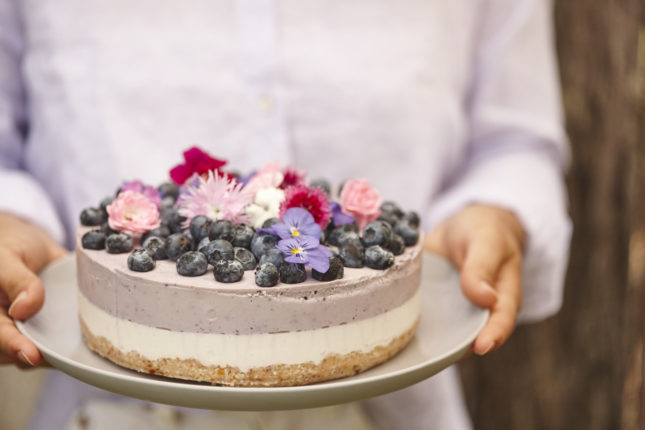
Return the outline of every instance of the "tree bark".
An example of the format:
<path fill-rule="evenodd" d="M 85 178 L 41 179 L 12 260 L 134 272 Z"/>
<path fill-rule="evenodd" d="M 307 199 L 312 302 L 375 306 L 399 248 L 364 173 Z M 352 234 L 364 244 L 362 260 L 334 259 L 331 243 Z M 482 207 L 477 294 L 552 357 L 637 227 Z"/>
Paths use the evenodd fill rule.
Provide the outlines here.
<path fill-rule="evenodd" d="M 645 5 L 642 0 L 561 1 L 555 3 L 556 32 L 568 132 L 571 140 L 573 159 L 568 178 L 574 232 L 563 307 L 559 314 L 542 323 L 519 327 L 506 345 L 489 356 L 468 358 L 461 365 L 468 405 L 476 429 L 638 429 L 645 430 L 645 417 L 642 412 L 645 401 L 643 393 L 645 321 L 642 315 L 645 308 L 645 125 Z"/>

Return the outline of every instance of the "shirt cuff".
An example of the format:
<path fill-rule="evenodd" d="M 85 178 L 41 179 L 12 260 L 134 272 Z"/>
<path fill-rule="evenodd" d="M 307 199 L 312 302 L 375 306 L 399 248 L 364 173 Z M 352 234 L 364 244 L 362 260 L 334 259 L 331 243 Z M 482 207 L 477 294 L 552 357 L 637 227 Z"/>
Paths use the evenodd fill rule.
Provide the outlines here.
<path fill-rule="evenodd" d="M 568 251 L 573 226 L 567 214 L 564 184 L 559 167 L 548 154 L 528 151 L 505 154 L 479 160 L 465 171 L 469 172 L 437 199 L 427 218 L 431 228 L 469 204 L 487 204 L 497 206 L 514 212 L 522 224 L 527 234 L 523 265 L 523 304 L 517 318 L 518 322 L 531 322 L 540 320 L 552 315 L 558 311 L 562 303 L 564 277 L 568 263 Z"/>
<path fill-rule="evenodd" d="M 3 191 L 0 195 L 0 211 L 9 212 L 38 226 L 48 233 L 58 244 L 63 244 L 65 236 L 63 226 L 57 214 L 55 207 L 47 194 L 37 181 L 24 172 L 17 170 L 0 170 L 0 181 L 3 185 Z"/>

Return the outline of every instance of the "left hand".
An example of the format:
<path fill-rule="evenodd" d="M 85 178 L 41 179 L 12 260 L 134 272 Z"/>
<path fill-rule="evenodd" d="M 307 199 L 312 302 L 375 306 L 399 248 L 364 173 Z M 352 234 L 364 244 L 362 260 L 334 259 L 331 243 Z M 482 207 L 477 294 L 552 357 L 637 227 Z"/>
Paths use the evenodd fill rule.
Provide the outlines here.
<path fill-rule="evenodd" d="M 521 306 L 521 283 L 522 253 L 526 234 L 520 222 L 512 212 L 498 207 L 483 205 L 471 205 L 447 219 L 425 237 L 424 246 L 426 250 L 440 255 L 450 260 L 460 271 L 461 286 L 465 296 L 476 305 L 491 309 L 490 317 L 487 323 L 473 343 L 473 352 L 479 355 L 483 355 L 501 346 L 508 338 L 514 330 L 516 316 Z"/>

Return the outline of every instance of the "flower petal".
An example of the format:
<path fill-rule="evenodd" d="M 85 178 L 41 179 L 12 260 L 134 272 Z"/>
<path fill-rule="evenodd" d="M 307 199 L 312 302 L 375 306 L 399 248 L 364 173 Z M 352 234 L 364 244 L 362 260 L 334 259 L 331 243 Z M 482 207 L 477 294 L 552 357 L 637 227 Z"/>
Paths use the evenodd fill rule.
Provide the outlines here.
<path fill-rule="evenodd" d="M 280 222 L 275 224 L 271 226 L 271 233 L 277 235 L 282 239 L 287 239 L 292 238 L 291 231 L 289 226 L 283 222 Z"/>
<path fill-rule="evenodd" d="M 279 241 L 276 245 L 277 248 L 285 254 L 288 255 L 292 255 L 292 250 L 301 247 L 299 243 L 296 239 L 283 239 Z"/>
<path fill-rule="evenodd" d="M 313 237 L 309 236 L 298 236 L 297 238 L 293 239 L 297 242 L 299 247 L 308 251 L 316 248 L 320 245 L 319 240 Z"/>
<path fill-rule="evenodd" d="M 322 245 L 318 245 L 320 246 L 307 252 L 307 256 L 308 260 L 308 265 L 313 269 L 321 273 L 326 273 L 329 269 L 330 264 L 329 259 L 332 255 L 330 251 Z"/>

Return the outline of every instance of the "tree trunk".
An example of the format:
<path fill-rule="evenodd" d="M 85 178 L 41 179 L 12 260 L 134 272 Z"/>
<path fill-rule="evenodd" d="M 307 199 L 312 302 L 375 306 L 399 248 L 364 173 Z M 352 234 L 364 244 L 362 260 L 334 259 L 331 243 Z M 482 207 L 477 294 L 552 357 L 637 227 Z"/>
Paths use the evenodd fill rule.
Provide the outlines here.
<path fill-rule="evenodd" d="M 645 285 L 645 7 L 642 0 L 561 1 L 555 3 L 556 31 L 568 132 L 571 140 L 573 161 L 568 178 L 574 233 L 563 307 L 558 315 L 542 323 L 519 327 L 504 348 L 483 358 L 471 357 L 460 365 L 468 404 L 476 429 L 603 429 L 645 429 L 643 386 L 643 360 Z"/>

